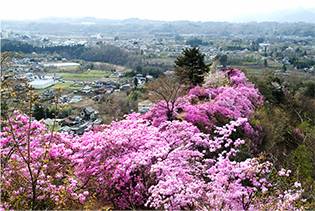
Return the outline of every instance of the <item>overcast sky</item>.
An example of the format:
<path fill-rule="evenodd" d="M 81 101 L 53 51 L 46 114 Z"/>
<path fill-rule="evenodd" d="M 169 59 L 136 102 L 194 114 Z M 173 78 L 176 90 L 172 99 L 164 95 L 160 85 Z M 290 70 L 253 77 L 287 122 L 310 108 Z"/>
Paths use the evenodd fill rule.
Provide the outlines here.
<path fill-rule="evenodd" d="M 203 21 L 234 21 L 246 17 L 251 17 L 259 15 L 266 15 L 273 13 L 281 12 L 287 10 L 305 9 L 310 10 L 315 9 L 315 0 L 189 0 L 100 0 L 1 0 L 0 19 L 5 20 L 12 19 L 17 20 L 32 19 L 36 19 L 48 17 L 91 17 L 111 19 L 117 19 L 136 18 L 156 20 L 180 20 Z"/>

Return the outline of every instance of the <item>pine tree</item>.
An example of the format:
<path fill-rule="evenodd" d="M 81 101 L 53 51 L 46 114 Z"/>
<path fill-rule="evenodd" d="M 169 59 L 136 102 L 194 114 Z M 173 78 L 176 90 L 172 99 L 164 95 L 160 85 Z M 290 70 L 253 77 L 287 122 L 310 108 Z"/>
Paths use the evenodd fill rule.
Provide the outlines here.
<path fill-rule="evenodd" d="M 268 64 L 267 59 L 264 59 L 264 67 L 268 67 Z"/>
<path fill-rule="evenodd" d="M 178 56 L 175 62 L 175 68 L 176 74 L 182 82 L 183 82 L 195 85 L 202 84 L 204 78 L 204 74 L 209 71 L 204 61 L 204 56 L 205 55 L 200 52 L 199 48 L 194 47 L 192 48 L 187 48 L 183 50 L 182 54 Z"/>

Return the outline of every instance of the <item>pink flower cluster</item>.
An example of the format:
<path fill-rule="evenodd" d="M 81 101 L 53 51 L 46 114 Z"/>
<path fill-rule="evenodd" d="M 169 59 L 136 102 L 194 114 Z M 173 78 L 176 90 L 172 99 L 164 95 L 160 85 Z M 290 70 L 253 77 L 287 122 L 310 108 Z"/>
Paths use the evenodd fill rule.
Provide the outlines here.
<path fill-rule="evenodd" d="M 31 121 L 28 117 L 17 112 L 15 112 L 11 118 L 6 122 L 2 122 L 3 127 L 0 134 L 1 160 L 1 201 L 7 202 L 12 206 L 20 209 L 29 207 L 34 196 L 38 204 L 43 203 L 50 203 L 55 204 L 55 207 L 62 207 L 62 203 L 77 203 L 79 199 L 83 202 L 82 197 L 80 198 L 81 191 L 79 190 L 80 182 L 74 176 L 70 174 L 72 163 L 71 157 L 73 153 L 71 149 L 72 137 L 66 134 L 60 133 L 53 133 L 48 130 L 43 123 L 36 121 Z M 36 208 L 35 204 L 32 208 Z"/>
<path fill-rule="evenodd" d="M 29 117 L 16 113 L 7 121 L 2 122 L 4 126 L 1 134 L 1 199 L 5 208 L 26 209 L 33 206 L 29 203 L 35 195 L 36 209 L 78 208 L 93 196 L 100 203 L 110 204 L 117 209 L 135 209 L 148 208 L 173 210 L 186 209 L 231 209 L 235 210 L 262 209 L 291 209 L 301 196 L 302 191 L 299 183 L 291 184 L 289 189 L 279 187 L 277 183 L 273 183 L 270 177 L 272 164 L 268 162 L 261 162 L 258 158 L 236 159 L 240 148 L 245 142 L 237 133 L 238 129 L 249 127 L 247 119 L 257 105 L 261 104 L 262 98 L 256 89 L 246 81 L 245 77 L 239 70 L 225 70 L 232 86 L 205 89 L 201 87 L 193 88 L 188 95 L 181 98 L 177 104 L 177 120 L 167 121 L 161 101 L 146 115 L 130 114 L 123 120 L 99 127 L 97 130 L 85 132 L 82 136 L 73 136 L 65 133 L 51 132 L 39 121 L 30 121 Z M 279 177 L 288 175 L 288 170 L 280 170 Z M 221 114 L 227 124 L 220 122 L 216 114 Z M 212 129 L 211 133 L 203 132 Z"/>
<path fill-rule="evenodd" d="M 194 124 L 204 131 L 209 131 L 216 125 L 221 124 L 221 118 L 226 119 L 235 120 L 239 118 L 249 118 L 256 107 L 262 105 L 263 101 L 263 98 L 259 92 L 252 83 L 248 82 L 244 73 L 237 69 L 226 69 L 224 72 L 230 84 L 229 86 L 224 86 L 213 88 L 205 88 L 198 86 L 195 87 L 190 90 L 187 96 L 182 97 L 177 100 L 175 109 L 174 110 L 174 116 L 180 119 L 184 118 L 185 120 Z M 161 101 L 148 112 L 144 116 L 144 118 L 151 120 L 155 126 L 156 126 L 162 123 L 166 120 L 166 111 L 167 111 L 165 103 Z M 248 124 L 245 132 L 253 133 L 253 129 Z"/>

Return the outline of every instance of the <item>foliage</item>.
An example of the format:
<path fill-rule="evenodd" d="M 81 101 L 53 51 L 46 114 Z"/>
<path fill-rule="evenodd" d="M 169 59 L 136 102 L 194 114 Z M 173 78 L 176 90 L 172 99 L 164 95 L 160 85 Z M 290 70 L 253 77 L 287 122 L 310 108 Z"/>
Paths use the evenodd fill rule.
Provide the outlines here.
<path fill-rule="evenodd" d="M 182 81 L 186 83 L 195 85 L 202 84 L 203 82 L 204 74 L 209 71 L 208 70 L 208 69 L 204 62 L 204 56 L 200 51 L 198 48 L 194 47 L 192 48 L 188 48 L 184 49 L 181 55 L 177 57 L 176 61 L 175 62 L 175 68 L 176 74 L 179 78 Z"/>
<path fill-rule="evenodd" d="M 7 71 L 7 68 L 10 64 L 13 55 L 8 52 L 2 52 L 1 55 L 1 85 L 0 89 L 1 93 L 1 117 L 7 116 L 15 110 L 17 109 L 21 110 L 25 112 L 29 110 L 28 108 L 32 102 L 36 101 L 38 97 L 33 91 L 31 87 L 25 79 L 15 78 L 14 73 Z"/>
<path fill-rule="evenodd" d="M 219 55 L 219 60 L 220 64 L 224 67 L 226 67 L 228 59 L 227 55 L 225 54 L 221 55 Z"/>
<path fill-rule="evenodd" d="M 306 88 L 304 94 L 304 95 L 310 97 L 315 98 L 315 82 L 309 82 L 306 84 Z"/>
<path fill-rule="evenodd" d="M 137 65 L 135 74 L 141 74 L 145 76 L 146 75 L 150 75 L 156 78 L 157 78 L 161 75 L 162 75 L 165 70 L 165 68 L 158 67 L 158 66 L 156 67 L 152 65 L 151 66 L 149 65 L 141 65 L 143 66 L 138 66 Z"/>
<path fill-rule="evenodd" d="M 302 57 L 291 57 L 289 61 L 295 66 L 293 67 L 296 67 L 298 69 L 310 68 L 315 65 L 315 61 L 313 59 L 309 58 L 305 58 L 301 56 Z"/>
<path fill-rule="evenodd" d="M 54 118 L 65 118 L 69 116 L 72 112 L 73 111 L 70 105 L 59 105 L 57 109 L 56 105 L 50 105 L 48 106 L 43 104 L 36 103 L 33 108 L 32 116 L 37 120 L 45 119 L 49 118 L 53 119 Z"/>
<path fill-rule="evenodd" d="M 195 37 L 186 41 L 186 44 L 191 46 L 191 47 L 206 46 L 208 45 L 208 43 L 203 41 L 204 40 L 202 40 L 198 38 Z"/>
<path fill-rule="evenodd" d="M 72 144 L 71 137 L 66 134 L 56 133 L 47 129 L 42 122 L 32 121 L 26 116 L 16 112 L 6 121 L 2 123 L 1 142 L 1 201 L 6 208 L 23 209 L 45 209 L 62 208 L 68 206 L 76 207 L 79 201 L 83 203 L 83 199 L 88 193 L 80 188 L 80 182 L 72 176 L 72 167 L 70 155 L 73 153 L 69 146 Z"/>
<path fill-rule="evenodd" d="M 301 144 L 292 152 L 290 156 L 291 158 L 291 164 L 296 171 L 297 176 L 303 180 L 311 179 L 314 173 L 314 168 L 313 164 L 314 162 L 312 158 L 313 157 L 311 151 L 304 145 L 306 144 Z"/>
<path fill-rule="evenodd" d="M 42 47 L 34 46 L 26 42 L 14 40 L 3 39 L 1 42 L 1 49 L 4 51 L 30 53 L 34 52 L 39 53 L 57 53 L 63 57 L 70 59 L 82 59 L 88 61 L 95 61 L 106 62 L 119 65 L 123 65 L 134 66 L 139 63 L 138 59 L 130 54 L 126 51 L 118 47 L 110 45 L 100 44 L 96 46 L 90 47 L 79 44 L 75 45 L 66 45 L 52 46 Z"/>
<path fill-rule="evenodd" d="M 109 125 L 103 125 L 77 136 L 51 131 L 46 128 L 42 122 L 34 121 L 27 116 L 16 112 L 8 119 L 2 121 L 4 127 L 1 133 L 1 187 L 1 195 L 2 207 L 8 209 L 80 209 L 90 206 L 90 202 L 100 203 L 104 206 L 110 204 L 116 209 L 168 209 L 172 210 L 187 209 L 219 209 L 246 210 L 277 209 L 282 210 L 298 208 L 302 205 L 301 197 L 302 191 L 301 184 L 290 178 L 290 170 L 283 169 L 279 171 L 264 157 L 239 156 L 244 145 L 250 140 L 243 139 L 245 133 L 254 133 L 255 129 L 250 126 L 248 119 L 257 107 L 262 104 L 262 97 L 241 71 L 236 69 L 224 69 L 224 73 L 229 82 L 229 86 L 210 88 L 194 87 L 184 96 L 176 99 L 177 114 L 175 119 L 168 120 L 165 107 L 161 107 L 162 102 L 156 104 L 148 114 L 141 115 L 135 113 L 127 115 L 125 119 L 113 122 Z"/>
<path fill-rule="evenodd" d="M 106 120 L 107 124 L 114 120 L 121 119 L 132 110 L 136 110 L 135 109 L 134 101 L 128 97 L 127 93 L 121 92 L 117 92 L 105 97 L 100 103 L 98 106 L 98 111 L 99 111 L 101 115 L 106 115 L 110 117 L 110 119 Z"/>
<path fill-rule="evenodd" d="M 315 176 L 314 172 L 315 166 L 315 152 L 312 150 L 315 146 L 315 133 L 314 118 L 315 120 L 314 99 L 311 94 L 312 84 L 308 75 L 303 77 L 294 73 L 289 73 L 287 77 L 276 76 L 270 72 L 252 80 L 255 82 L 267 101 L 263 108 L 258 109 L 249 121 L 254 125 L 262 127 L 260 137 L 262 144 L 261 150 L 273 159 L 273 163 L 277 166 L 283 166 L 291 169 L 295 177 L 301 181 L 304 193 L 309 203 L 308 207 L 314 208 L 315 191 L 314 186 Z"/>

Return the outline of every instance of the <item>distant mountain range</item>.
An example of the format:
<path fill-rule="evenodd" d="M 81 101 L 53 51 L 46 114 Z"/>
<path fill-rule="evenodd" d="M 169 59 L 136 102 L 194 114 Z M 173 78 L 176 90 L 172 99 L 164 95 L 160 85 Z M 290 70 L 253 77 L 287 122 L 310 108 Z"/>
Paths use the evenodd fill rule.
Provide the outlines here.
<path fill-rule="evenodd" d="M 233 20 L 229 21 L 188 21 L 190 20 L 172 21 L 146 20 L 137 18 L 121 19 L 103 19 L 92 17 L 71 18 L 67 17 L 52 17 L 44 18 L 36 20 L 33 20 L 33 22 L 57 23 L 80 24 L 114 24 L 112 25 L 121 24 L 135 24 L 139 25 L 171 23 L 193 23 L 216 22 L 242 23 L 251 22 L 276 22 L 283 23 L 287 22 L 292 23 L 296 22 L 315 23 L 315 9 L 305 9 L 299 8 L 301 9 L 288 10 L 284 10 L 275 12 L 265 13 L 260 13 L 252 15 L 244 15 L 239 17 L 235 17 Z M 32 20 L 28 20 L 25 22 L 29 22 Z"/>
<path fill-rule="evenodd" d="M 266 21 L 281 22 L 281 23 L 286 22 L 298 22 L 315 23 L 315 8 L 313 9 L 303 9 L 285 10 L 276 12 L 261 14 L 249 16 L 244 16 L 236 19 L 237 22 L 247 22 L 251 21 L 262 22 Z"/>
<path fill-rule="evenodd" d="M 18 21 L 2 21 L 2 29 L 15 31 L 37 33 L 39 34 L 88 35 L 99 33 L 110 36 L 120 36 L 137 37 L 145 35 L 172 34 L 172 35 L 183 34 L 193 35 L 202 34 L 213 36 L 229 36 L 233 35 L 248 36 L 277 36 L 281 35 L 288 36 L 292 36 L 311 37 L 315 36 L 315 12 L 308 10 L 296 10 L 294 11 L 287 11 L 276 13 L 239 18 L 234 22 L 222 22 L 180 21 L 166 21 L 146 20 L 134 18 L 121 20 L 101 19 L 92 17 L 72 18 L 47 18 L 38 20 Z M 265 20 L 260 22 L 256 20 Z"/>

